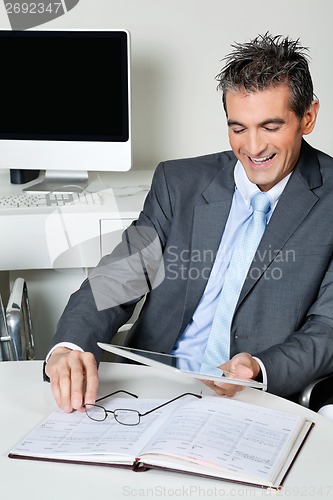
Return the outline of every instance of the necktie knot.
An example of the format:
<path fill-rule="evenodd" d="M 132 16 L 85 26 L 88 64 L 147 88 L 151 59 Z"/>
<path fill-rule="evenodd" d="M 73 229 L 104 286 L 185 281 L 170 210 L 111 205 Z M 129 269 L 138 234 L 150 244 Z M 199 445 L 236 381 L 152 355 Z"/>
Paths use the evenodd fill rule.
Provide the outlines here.
<path fill-rule="evenodd" d="M 269 195 L 266 194 L 268 193 L 262 192 L 258 192 L 251 198 L 250 203 L 253 209 L 253 211 L 260 211 L 266 213 L 269 211 L 271 204 Z"/>

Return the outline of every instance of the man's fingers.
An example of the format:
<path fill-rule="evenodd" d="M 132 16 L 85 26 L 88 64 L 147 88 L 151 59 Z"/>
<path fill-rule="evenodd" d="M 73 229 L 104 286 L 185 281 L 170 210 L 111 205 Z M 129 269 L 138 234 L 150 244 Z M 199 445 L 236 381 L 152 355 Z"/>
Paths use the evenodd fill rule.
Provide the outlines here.
<path fill-rule="evenodd" d="M 50 378 L 52 391 L 55 399 L 58 405 L 63 411 L 68 412 L 75 410 L 84 411 L 83 405 L 87 401 L 93 403 L 96 399 L 98 388 L 98 374 L 96 361 L 92 353 L 70 350 L 54 351 L 48 363 L 48 374 Z"/>
<path fill-rule="evenodd" d="M 226 384 L 222 382 L 216 381 L 213 388 L 218 394 L 223 395 L 230 397 L 234 396 L 236 393 L 244 389 L 245 387 L 240 385 L 232 384 Z"/>
<path fill-rule="evenodd" d="M 72 351 L 71 355 L 68 358 L 68 363 L 70 371 L 70 379 L 69 383 L 66 379 L 66 384 L 64 388 L 63 398 L 67 403 L 67 397 L 71 398 L 70 399 L 70 404 L 72 409 L 79 410 L 83 410 L 84 398 L 84 394 L 86 379 L 86 356 L 83 355 L 88 353 L 83 353 L 79 351 Z M 67 395 L 67 390 L 69 392 Z"/>
<path fill-rule="evenodd" d="M 71 403 L 71 398 L 70 394 L 71 388 L 70 371 L 69 367 L 67 363 L 67 359 L 68 353 L 62 353 L 60 354 L 56 354 L 50 358 L 48 369 L 48 373 L 50 378 L 51 388 L 55 399 L 59 407 L 64 411 L 68 413 L 73 410 Z"/>
<path fill-rule="evenodd" d="M 59 382 L 59 377 L 57 373 L 56 373 L 53 375 L 49 374 L 50 378 L 51 389 L 55 400 L 58 406 L 61 407 L 62 407 L 61 402 L 61 392 Z"/>
<path fill-rule="evenodd" d="M 97 397 L 97 393 L 99 384 L 99 381 L 96 361 L 94 357 L 91 353 L 86 353 L 86 361 L 85 365 L 86 369 L 86 382 L 84 399 L 84 403 L 95 403 Z"/>
<path fill-rule="evenodd" d="M 254 375 L 252 368 L 244 366 L 245 365 L 238 365 L 236 368 L 236 378 L 245 379 L 252 379 Z"/>
<path fill-rule="evenodd" d="M 244 389 L 245 387 L 234 384 L 229 384 L 223 383 L 222 379 L 221 378 L 221 382 L 217 381 L 205 380 L 201 380 L 201 383 L 202 382 L 216 392 L 218 395 L 230 397 L 234 396 L 236 393 Z"/>

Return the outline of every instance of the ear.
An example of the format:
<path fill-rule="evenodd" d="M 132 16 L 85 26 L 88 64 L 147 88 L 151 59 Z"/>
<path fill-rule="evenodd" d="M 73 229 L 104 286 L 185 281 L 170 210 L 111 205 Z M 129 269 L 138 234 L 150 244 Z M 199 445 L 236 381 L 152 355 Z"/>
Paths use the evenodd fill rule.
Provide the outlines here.
<path fill-rule="evenodd" d="M 314 128 L 316 121 L 317 116 L 320 106 L 319 101 L 317 100 L 313 100 L 310 106 L 306 111 L 300 123 L 302 134 L 305 135 L 311 133 Z"/>

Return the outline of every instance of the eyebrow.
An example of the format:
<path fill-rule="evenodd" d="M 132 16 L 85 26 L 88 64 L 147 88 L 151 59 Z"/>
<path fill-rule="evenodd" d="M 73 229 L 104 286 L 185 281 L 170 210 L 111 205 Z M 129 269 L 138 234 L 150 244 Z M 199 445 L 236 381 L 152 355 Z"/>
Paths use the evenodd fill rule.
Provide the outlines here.
<path fill-rule="evenodd" d="M 282 125 L 285 124 L 285 120 L 284 120 L 281 118 L 269 118 L 260 123 L 259 126 L 264 126 L 270 124 Z M 235 120 L 229 120 L 227 121 L 228 127 L 236 126 L 240 126 L 246 128 L 245 125 Z"/>

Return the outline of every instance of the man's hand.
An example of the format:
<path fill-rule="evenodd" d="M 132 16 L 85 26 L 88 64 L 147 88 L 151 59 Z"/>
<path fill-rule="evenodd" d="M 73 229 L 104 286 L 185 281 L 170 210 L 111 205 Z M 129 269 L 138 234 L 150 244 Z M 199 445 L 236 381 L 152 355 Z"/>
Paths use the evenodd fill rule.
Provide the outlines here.
<path fill-rule="evenodd" d="M 261 371 L 258 363 L 249 353 L 239 353 L 230 360 L 219 367 L 221 370 L 225 370 L 227 377 L 231 377 L 243 379 L 255 379 L 259 376 Z M 205 384 L 214 390 L 217 394 L 232 397 L 238 392 L 244 389 L 244 386 L 240 386 L 235 384 L 227 384 L 223 383 L 223 378 L 221 378 L 221 382 L 217 381 L 202 380 Z"/>
<path fill-rule="evenodd" d="M 52 392 L 59 407 L 64 411 L 70 413 L 73 409 L 81 411 L 84 411 L 83 406 L 86 403 L 94 403 L 97 396 L 99 381 L 96 361 L 92 353 L 73 350 L 63 347 L 59 347 L 53 351 L 46 366 L 46 373 L 50 379 Z"/>

